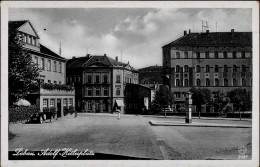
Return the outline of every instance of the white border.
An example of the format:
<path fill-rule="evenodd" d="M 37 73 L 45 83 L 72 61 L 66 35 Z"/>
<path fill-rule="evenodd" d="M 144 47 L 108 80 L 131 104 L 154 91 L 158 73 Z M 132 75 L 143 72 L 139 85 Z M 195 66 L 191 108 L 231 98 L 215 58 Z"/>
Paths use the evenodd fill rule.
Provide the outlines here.
<path fill-rule="evenodd" d="M 256 1 L 247 2 L 239 1 L 223 1 L 219 2 L 213 1 L 199 1 L 195 2 L 189 1 L 183 2 L 155 1 L 151 2 L 147 1 L 136 1 L 132 2 L 128 1 L 106 1 L 72 2 L 48 1 L 34 2 L 32 1 L 28 2 L 24 1 L 20 2 L 10 2 L 4 1 L 1 5 L 1 36 L 2 34 L 1 43 L 1 81 L 1 166 L 5 167 L 14 166 L 35 166 L 39 167 L 54 166 L 100 166 L 104 167 L 113 166 L 117 167 L 126 166 L 157 166 L 172 167 L 173 165 L 180 166 L 235 166 L 239 167 L 252 166 L 259 166 L 259 90 L 259 44 L 258 46 L 259 38 L 259 3 Z M 253 143 L 252 152 L 252 160 L 191 160 L 187 161 L 181 160 L 152 160 L 144 161 L 140 160 L 134 161 L 107 161 L 81 160 L 61 161 L 57 160 L 53 161 L 49 160 L 39 161 L 8 161 L 8 105 L 7 94 L 8 96 L 8 59 L 7 55 L 8 51 L 7 45 L 8 33 L 7 29 L 8 21 L 8 7 L 25 8 L 82 8 L 83 6 L 86 8 L 106 8 L 110 7 L 117 8 L 252 8 L 253 34 L 253 98 L 252 145 Z"/>

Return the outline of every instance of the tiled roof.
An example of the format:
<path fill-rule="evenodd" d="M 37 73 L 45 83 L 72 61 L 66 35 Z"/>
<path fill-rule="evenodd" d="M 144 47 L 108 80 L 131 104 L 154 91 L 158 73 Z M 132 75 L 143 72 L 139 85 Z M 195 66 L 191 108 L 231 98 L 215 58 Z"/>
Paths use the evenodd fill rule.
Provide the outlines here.
<path fill-rule="evenodd" d="M 168 44 L 162 47 L 173 46 L 252 46 L 252 32 L 210 32 L 206 33 L 190 33 Z"/>
<path fill-rule="evenodd" d="M 61 58 L 66 59 L 62 57 L 52 51 L 46 47 L 44 45 L 40 44 L 40 51 L 41 53 L 49 55 L 54 57 Z"/>
<path fill-rule="evenodd" d="M 19 21 L 9 21 L 8 26 L 9 24 L 9 29 L 14 29 L 15 30 L 27 22 L 29 21 L 27 20 L 23 20 Z"/>

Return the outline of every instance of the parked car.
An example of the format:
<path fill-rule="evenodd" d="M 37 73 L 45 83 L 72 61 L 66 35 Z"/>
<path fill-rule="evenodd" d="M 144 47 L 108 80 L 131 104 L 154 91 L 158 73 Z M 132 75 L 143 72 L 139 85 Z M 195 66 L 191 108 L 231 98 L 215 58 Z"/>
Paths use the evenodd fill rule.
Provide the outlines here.
<path fill-rule="evenodd" d="M 35 123 L 39 123 L 41 124 L 45 121 L 49 119 L 51 123 L 52 119 L 53 120 L 55 113 L 49 112 L 45 112 L 47 113 L 40 112 L 42 113 L 35 113 L 30 116 L 30 122 Z"/>

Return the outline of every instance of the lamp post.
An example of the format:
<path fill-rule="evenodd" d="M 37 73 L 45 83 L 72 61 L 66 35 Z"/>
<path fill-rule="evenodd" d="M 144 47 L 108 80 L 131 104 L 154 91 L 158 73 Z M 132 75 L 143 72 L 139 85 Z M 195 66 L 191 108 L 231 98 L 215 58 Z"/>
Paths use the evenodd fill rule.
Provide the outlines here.
<path fill-rule="evenodd" d="M 187 107 L 188 105 L 186 113 L 185 123 L 192 123 L 192 111 L 191 104 L 192 106 L 192 101 L 191 96 L 192 98 L 192 94 L 189 90 L 186 94 L 187 95 L 186 102 Z"/>

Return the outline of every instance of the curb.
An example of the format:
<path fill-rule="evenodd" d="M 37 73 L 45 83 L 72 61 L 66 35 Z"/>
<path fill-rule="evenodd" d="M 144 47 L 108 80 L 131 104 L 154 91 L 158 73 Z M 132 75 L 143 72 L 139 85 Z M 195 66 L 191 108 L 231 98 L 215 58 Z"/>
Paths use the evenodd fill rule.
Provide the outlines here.
<path fill-rule="evenodd" d="M 168 123 L 159 122 L 149 121 L 149 124 L 152 126 L 176 126 L 191 127 L 212 127 L 227 128 L 252 128 L 252 126 L 246 125 L 236 125 L 214 124 L 198 124 L 200 123 L 196 124 L 184 124 L 183 122 L 183 124 L 176 122 L 171 122 L 173 123 L 168 122 Z"/>

